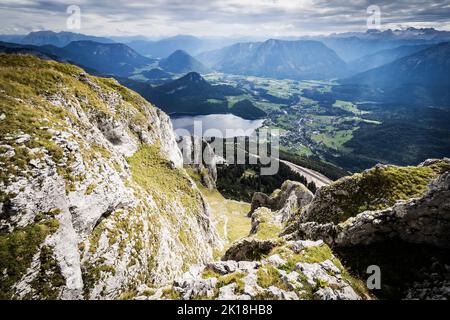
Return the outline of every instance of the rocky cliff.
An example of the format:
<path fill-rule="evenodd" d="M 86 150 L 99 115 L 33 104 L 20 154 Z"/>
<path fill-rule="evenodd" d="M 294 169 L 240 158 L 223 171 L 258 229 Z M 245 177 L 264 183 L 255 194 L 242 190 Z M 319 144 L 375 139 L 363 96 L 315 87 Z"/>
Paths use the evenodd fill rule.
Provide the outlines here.
<path fill-rule="evenodd" d="M 365 172 L 344 178 L 326 187 L 321 188 L 314 197 L 303 185 L 288 181 L 270 196 L 260 193 L 254 194 L 250 214 L 252 226 L 248 236 L 236 242 L 224 253 L 222 260 L 193 267 L 169 287 L 172 297 L 187 299 L 348 299 L 355 300 L 376 298 L 447 299 L 450 286 L 449 236 L 450 160 L 430 160 L 416 167 L 378 166 Z M 364 280 L 368 278 L 367 269 L 370 265 L 381 268 L 382 288 L 369 292 Z M 155 297 L 165 297 L 161 294 Z"/>
<path fill-rule="evenodd" d="M 429 160 L 415 167 L 378 166 L 360 174 L 344 178 L 329 186 L 320 189 L 311 203 L 296 214 L 295 222 L 291 222 L 284 233 L 292 238 L 301 237 L 326 239 L 328 243 L 337 246 L 344 246 L 365 245 L 385 241 L 389 239 L 401 239 L 406 242 L 427 244 L 445 248 L 450 248 L 450 169 L 450 160 Z"/>
<path fill-rule="evenodd" d="M 256 193 L 253 198 L 250 215 L 252 223 L 248 236 L 233 243 L 223 255 L 221 261 L 212 261 L 206 264 L 192 266 L 189 271 L 175 281 L 172 285 L 160 290 L 150 297 L 140 294 L 139 299 L 161 299 L 191 299 L 245 300 L 258 299 L 280 299 L 289 300 L 312 299 L 335 300 L 357 300 L 373 298 L 361 280 L 352 276 L 327 244 L 322 241 L 296 240 L 288 240 L 279 236 L 290 217 L 296 212 L 306 207 L 313 199 L 312 193 L 300 183 L 286 181 L 281 188 L 269 196 L 261 193 Z"/>
<path fill-rule="evenodd" d="M 282 234 L 283 238 L 290 241 L 305 239 L 322 240 L 332 247 L 355 273 L 364 276 L 368 265 L 378 265 L 382 271 L 383 283 L 377 294 L 380 298 L 409 299 L 450 299 L 450 159 L 442 160 L 429 160 L 416 167 L 379 166 L 356 175 L 343 178 L 330 186 L 320 189 L 311 203 L 296 213 L 286 227 Z"/>
<path fill-rule="evenodd" d="M 220 157 L 215 154 L 213 149 L 207 141 L 199 137 L 193 136 L 182 136 L 177 139 L 179 148 L 183 157 L 183 164 L 191 169 L 196 178 L 206 187 L 211 190 L 215 189 L 218 176 L 217 168 L 217 164 L 224 163 L 226 160 Z"/>
<path fill-rule="evenodd" d="M 207 205 L 202 196 L 182 167 L 183 159 L 178 149 L 169 118 L 138 95 L 120 86 L 115 80 L 92 77 L 76 67 L 26 56 L 0 55 L 0 298 L 71 299 L 133 298 L 138 288 L 153 288 L 169 282 L 192 265 L 210 260 L 216 237 Z"/>

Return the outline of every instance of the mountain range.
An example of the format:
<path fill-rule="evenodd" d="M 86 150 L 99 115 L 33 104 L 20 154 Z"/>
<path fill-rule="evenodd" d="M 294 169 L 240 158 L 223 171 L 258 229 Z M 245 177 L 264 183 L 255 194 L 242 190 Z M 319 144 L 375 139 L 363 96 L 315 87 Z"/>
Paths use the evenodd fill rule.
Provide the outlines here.
<path fill-rule="evenodd" d="M 166 38 L 156 41 L 142 40 L 132 41 L 126 44 L 143 55 L 155 58 L 165 58 L 177 50 L 182 50 L 191 55 L 197 55 L 203 52 L 218 49 L 236 42 L 236 39 L 218 38 L 202 38 L 186 35 L 180 35 L 172 37 Z"/>
<path fill-rule="evenodd" d="M 177 50 L 167 57 L 158 61 L 141 55 L 127 45 L 119 43 L 102 43 L 91 41 L 74 41 L 61 48 L 51 45 L 35 46 L 37 45 L 25 45 L 12 43 L 0 42 L 0 50 L 7 52 L 26 53 L 57 60 L 70 62 L 86 69 L 92 73 L 100 75 L 111 75 L 119 77 L 126 77 L 130 76 L 138 69 L 145 68 L 140 74 L 149 79 L 159 79 L 170 78 L 172 74 L 183 74 L 191 72 L 207 73 L 210 70 L 189 54 L 181 50 Z M 149 65 L 154 68 L 148 69 Z"/>
<path fill-rule="evenodd" d="M 382 31 L 376 30 L 369 30 L 366 32 L 353 32 L 337 34 L 333 34 L 328 36 L 322 36 L 304 37 L 304 39 L 308 39 L 320 41 L 336 52 L 344 61 L 349 62 L 356 60 L 365 56 L 371 55 L 377 52 L 396 48 L 401 46 L 424 45 L 431 45 L 443 42 L 450 41 L 450 32 L 437 30 L 430 28 L 425 28 L 421 29 L 415 28 L 392 30 L 390 29 Z"/>
<path fill-rule="evenodd" d="M 70 60 L 98 71 L 103 74 L 108 75 L 127 76 L 132 74 L 135 69 L 144 67 L 155 62 L 155 60 L 142 56 L 129 47 L 123 44 L 113 43 L 115 44 L 104 44 L 91 41 L 77 41 L 71 43 L 63 48 L 68 54 L 67 58 L 71 59 Z"/>
<path fill-rule="evenodd" d="M 384 90 L 383 98 L 387 98 L 394 101 L 399 100 L 419 104 L 427 103 L 431 105 L 436 104 L 442 105 L 450 102 L 450 96 L 449 92 L 450 84 L 450 42 L 446 42 L 425 49 L 387 64 L 340 81 L 341 83 L 373 88 L 379 88 Z"/>
<path fill-rule="evenodd" d="M 321 42 L 308 40 L 288 41 L 270 39 L 264 42 L 248 43 L 240 43 L 218 50 L 204 53 L 198 56 L 198 59 L 213 69 L 226 73 L 266 77 L 281 79 L 283 78 L 300 80 L 305 79 L 323 79 L 338 78 L 346 74 L 346 64 L 338 56 L 335 52 L 327 47 Z"/>
<path fill-rule="evenodd" d="M 355 60 L 348 63 L 349 70 L 353 73 L 359 73 L 385 65 L 396 60 L 415 53 L 423 50 L 429 47 L 431 45 L 408 45 L 404 46 L 401 46 L 390 49 L 382 50 L 364 57 Z"/>
<path fill-rule="evenodd" d="M 220 49 L 202 53 L 195 58 L 185 51 L 176 49 L 163 59 L 158 60 L 145 57 L 125 44 L 96 42 L 91 40 L 73 41 L 63 47 L 48 44 L 39 46 L 7 43 L 0 43 L 0 51 L 31 54 L 41 57 L 76 64 L 93 74 L 106 75 L 122 78 L 137 75 L 158 85 L 179 75 L 192 72 L 205 73 L 212 70 L 232 74 L 256 76 L 280 79 L 308 80 L 341 79 L 340 83 L 346 86 L 352 86 L 353 95 L 370 99 L 421 104 L 445 104 L 448 100 L 448 78 L 445 74 L 448 70 L 448 43 L 433 44 L 434 41 L 447 38 L 449 33 L 428 29 L 411 29 L 404 32 L 395 31 L 369 32 L 362 34 L 334 35 L 323 39 L 326 45 L 320 41 L 308 40 L 289 41 L 272 39 L 262 42 L 253 42 L 239 43 Z M 70 33 L 36 32 L 25 37 L 22 42 L 62 44 L 72 39 L 93 37 Z M 193 47 L 198 39 L 190 37 L 176 37 L 159 41 L 169 50 L 189 42 Z M 207 107 L 202 105 L 198 108 L 202 114 L 207 110 L 224 112 L 228 108 L 218 103 L 211 107 L 209 103 Z M 358 56 L 364 53 L 370 53 L 347 63 L 343 60 Z M 346 59 L 341 59 L 339 55 L 327 45 L 337 48 Z M 179 106 L 181 113 L 185 107 L 192 112 L 192 106 L 187 107 Z M 353 54 L 342 54 L 342 48 Z M 375 89 L 383 90 L 383 95 L 379 95 Z M 165 97 L 161 100 L 166 102 L 171 99 Z M 416 39 L 412 34 L 420 34 Z M 184 92 L 190 97 L 184 89 L 178 95 Z"/>
<path fill-rule="evenodd" d="M 177 50 L 166 58 L 161 60 L 158 65 L 164 70 L 168 72 L 180 74 L 183 73 L 183 74 L 191 72 L 204 73 L 208 73 L 209 69 L 196 59 L 183 50 Z"/>
<path fill-rule="evenodd" d="M 229 38 L 219 37 L 197 37 L 189 35 L 179 35 L 157 40 L 150 40 L 144 36 L 118 36 L 100 37 L 69 32 L 38 31 L 23 35 L 0 35 L 0 41 L 22 44 L 41 45 L 52 45 L 62 47 L 73 41 L 93 41 L 103 43 L 117 42 L 126 44 L 141 54 L 155 58 L 165 58 L 177 50 L 183 50 L 194 56 L 201 53 L 218 49 L 237 43 L 260 41 L 257 37 L 234 37 Z M 450 41 L 450 32 L 431 28 L 409 28 L 394 30 L 389 29 L 384 31 L 372 30 L 365 32 L 352 32 L 333 34 L 326 36 L 280 37 L 279 40 L 312 40 L 321 41 L 339 54 L 342 59 L 348 62 L 377 51 L 388 49 L 404 45 L 427 44 L 435 44 L 442 42 Z"/>
<path fill-rule="evenodd" d="M 441 42 L 450 41 L 450 32 L 443 30 L 437 30 L 433 28 L 424 28 L 406 27 L 408 28 L 379 30 L 377 29 L 370 29 L 365 32 L 356 32 L 334 33 L 329 36 L 331 38 L 347 38 L 356 37 L 361 39 L 374 40 L 429 40 Z"/>
<path fill-rule="evenodd" d="M 0 51 L 7 51 L 24 52 L 40 56 L 46 56 L 52 59 L 64 62 L 70 62 L 86 69 L 95 74 L 103 75 L 130 76 L 136 68 L 144 67 L 155 62 L 155 60 L 142 56 L 124 44 L 116 43 L 99 43 L 91 41 L 75 41 L 62 48 L 50 45 L 40 46 L 11 44 L 9 43 L 0 43 Z"/>
<path fill-rule="evenodd" d="M 431 45 L 439 43 L 439 41 L 435 41 L 418 39 L 398 39 L 394 40 L 388 39 L 370 39 L 355 37 L 342 38 L 340 37 L 324 37 L 315 39 L 322 42 L 328 47 L 336 52 L 344 61 L 349 62 L 356 60 L 365 56 L 371 55 L 377 52 L 396 48 L 401 46 L 424 45 Z"/>
<path fill-rule="evenodd" d="M 36 32 L 32 32 L 25 36 L 20 42 L 22 44 L 41 46 L 44 45 L 51 45 L 59 47 L 65 47 L 70 43 L 76 41 L 91 41 L 101 43 L 114 43 L 114 41 L 108 38 L 86 35 L 77 33 L 67 32 L 61 32 L 57 33 L 52 31 L 38 31 Z"/>

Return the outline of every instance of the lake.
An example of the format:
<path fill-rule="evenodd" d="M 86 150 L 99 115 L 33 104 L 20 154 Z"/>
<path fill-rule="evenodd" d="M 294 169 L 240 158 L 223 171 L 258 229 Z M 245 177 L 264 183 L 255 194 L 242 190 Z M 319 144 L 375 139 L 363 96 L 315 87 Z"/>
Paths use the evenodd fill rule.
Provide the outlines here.
<path fill-rule="evenodd" d="M 188 116 L 173 117 L 171 118 L 175 132 L 178 136 L 191 135 L 209 137 L 220 137 L 229 138 L 239 136 L 249 136 L 253 134 L 255 130 L 263 126 L 265 119 L 255 120 L 247 120 L 231 114 L 214 114 L 212 115 Z"/>

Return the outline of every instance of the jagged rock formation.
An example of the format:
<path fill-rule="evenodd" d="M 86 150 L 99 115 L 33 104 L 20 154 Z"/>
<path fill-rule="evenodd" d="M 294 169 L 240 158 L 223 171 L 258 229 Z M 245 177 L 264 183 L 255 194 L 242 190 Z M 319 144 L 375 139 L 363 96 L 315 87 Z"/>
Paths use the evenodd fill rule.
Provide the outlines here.
<path fill-rule="evenodd" d="M 182 153 L 184 165 L 188 166 L 192 169 L 194 174 L 198 176 L 199 180 L 206 187 L 211 190 L 216 188 L 217 174 L 217 164 L 221 163 L 225 160 L 217 156 L 211 146 L 202 138 L 194 136 L 183 136 L 178 138 L 178 146 Z"/>
<path fill-rule="evenodd" d="M 327 187 L 320 189 L 310 205 L 299 211 L 287 225 L 282 234 L 283 238 L 290 241 L 304 239 L 323 240 L 344 257 L 347 265 L 353 265 L 355 271 L 362 274 L 366 272 L 362 266 L 376 264 L 381 266 L 385 277 L 380 295 L 386 298 L 427 299 L 448 299 L 450 290 L 450 262 L 449 258 L 450 238 L 450 160 L 429 160 L 416 167 L 379 166 L 366 172 L 342 179 Z M 363 253 L 371 252 L 370 257 Z"/>
<path fill-rule="evenodd" d="M 285 222 L 289 220 L 293 212 L 296 212 L 299 208 L 303 208 L 311 202 L 314 196 L 304 185 L 298 182 L 290 181 L 286 181 L 279 190 L 274 191 L 271 196 L 261 193 L 255 193 L 252 199 L 250 216 L 260 207 L 265 207 L 278 212 L 278 218 L 281 222 Z"/>
<path fill-rule="evenodd" d="M 279 299 L 288 300 L 311 299 L 336 300 L 350 300 L 371 299 L 363 283 L 351 277 L 339 261 L 332 253 L 329 247 L 321 241 L 316 242 L 308 241 L 281 241 L 268 251 L 265 258 L 257 258 L 240 260 L 238 256 L 234 256 L 235 260 L 228 260 L 210 263 L 202 266 L 195 266 L 174 282 L 174 286 L 168 289 L 171 298 L 192 299 L 246 300 L 257 299 Z M 167 298 L 167 292 L 166 296 L 159 294 L 163 298 Z M 260 247 L 266 245 L 261 243 Z M 242 247 L 241 243 L 238 247 Z"/>
<path fill-rule="evenodd" d="M 344 246 L 366 245 L 391 239 L 400 239 L 407 242 L 414 243 L 428 244 L 440 247 L 450 248 L 450 161 L 446 160 L 440 161 L 436 160 L 426 162 L 416 167 L 402 168 L 396 167 L 380 166 L 352 177 L 345 178 L 330 186 L 319 190 L 312 203 L 306 209 L 299 213 L 298 222 L 289 225 L 284 232 L 290 238 L 323 239 L 333 246 Z M 417 197 L 407 200 L 401 200 L 402 195 L 410 192 Z M 385 184 L 388 189 L 379 188 Z M 393 194 L 393 189 L 400 193 Z M 345 219 L 349 214 L 351 218 Z"/>
<path fill-rule="evenodd" d="M 281 232 L 286 223 L 294 213 L 308 205 L 313 200 L 313 194 L 302 184 L 298 182 L 285 181 L 280 189 L 276 190 L 269 196 L 263 193 L 255 193 L 252 199 L 250 215 L 252 228 L 251 227 L 250 236 L 265 240 L 278 236 Z"/>
<path fill-rule="evenodd" d="M 280 190 L 269 196 L 259 193 L 254 196 L 251 215 L 252 225 L 249 236 L 234 243 L 224 254 L 221 261 L 195 266 L 163 291 L 149 298 L 176 299 L 224 299 L 239 300 L 262 299 L 284 299 L 288 300 L 311 299 L 337 300 L 346 299 L 355 300 L 372 298 L 361 281 L 352 277 L 323 241 L 286 241 L 278 236 L 284 227 L 283 217 L 288 217 L 295 211 L 302 208 L 312 200 L 312 194 L 301 184 L 287 181 Z M 145 299 L 145 294 L 138 298 Z"/>
<path fill-rule="evenodd" d="M 278 241 L 271 239 L 262 240 L 253 238 L 245 238 L 238 241 L 231 246 L 225 253 L 222 259 L 226 261 L 232 260 L 239 261 L 252 261 L 258 259 L 260 259 L 263 255 L 267 255 L 270 251 L 278 245 Z"/>
<path fill-rule="evenodd" d="M 427 247 L 414 247 L 422 244 L 435 247 L 448 248 L 449 236 L 450 162 L 446 160 L 430 160 L 416 167 L 378 166 L 361 174 L 345 178 L 320 190 L 313 199 L 301 186 L 287 182 L 281 190 L 270 196 L 259 193 L 255 194 L 252 204 L 252 228 L 248 238 L 237 241 L 226 251 L 221 261 L 195 267 L 175 282 L 173 286 L 167 289 L 172 298 L 193 299 L 200 298 L 217 299 L 369 299 L 373 297 L 361 281 L 351 276 L 331 250 L 336 251 L 352 266 L 352 260 L 366 268 L 371 264 L 382 264 L 386 280 L 385 289 L 398 284 L 399 297 L 411 299 L 437 299 L 448 298 L 449 266 L 446 262 L 433 257 L 431 267 L 427 265 L 429 249 L 432 257 L 438 252 Z M 403 270 L 398 261 L 414 261 L 419 265 Z M 283 224 L 281 217 L 286 210 L 291 218 Z M 448 252 L 443 249 L 438 253 L 448 257 Z M 391 260 L 391 265 L 385 265 L 386 260 Z M 367 252 L 372 252 L 367 262 Z M 279 235 L 284 225 L 284 231 Z"/>
<path fill-rule="evenodd" d="M 0 298 L 73 299 L 132 298 L 139 286 L 157 287 L 168 283 L 188 269 L 190 265 L 211 260 L 216 236 L 209 214 L 208 206 L 190 178 L 182 168 L 183 159 L 178 149 L 169 118 L 138 95 L 120 86 L 115 80 L 91 77 L 76 67 L 26 56 L 1 55 L 0 63 Z"/>

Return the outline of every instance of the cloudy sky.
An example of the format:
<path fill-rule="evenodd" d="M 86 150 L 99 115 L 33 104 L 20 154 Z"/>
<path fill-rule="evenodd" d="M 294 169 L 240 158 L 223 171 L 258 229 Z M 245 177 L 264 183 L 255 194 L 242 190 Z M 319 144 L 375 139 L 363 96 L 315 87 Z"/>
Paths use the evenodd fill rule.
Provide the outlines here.
<path fill-rule="evenodd" d="M 450 30 L 450 0 L 431 1 L 423 0 L 372 1 L 362 0 L 188 0 L 48 0 L 0 0 L 0 34 L 21 34 L 39 30 L 72 31 L 95 35 L 141 35 L 156 37 L 180 34 L 191 34 L 201 36 L 290 36 L 313 34 L 323 34 L 348 31 L 363 31 L 367 29 L 368 7 L 377 4 L 381 10 L 381 28 L 396 28 L 400 26 L 433 27 L 440 29 Z M 77 5 L 81 10 L 81 30 L 68 30 L 67 21 L 69 15 L 66 11 L 70 5 Z"/>

